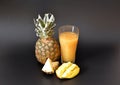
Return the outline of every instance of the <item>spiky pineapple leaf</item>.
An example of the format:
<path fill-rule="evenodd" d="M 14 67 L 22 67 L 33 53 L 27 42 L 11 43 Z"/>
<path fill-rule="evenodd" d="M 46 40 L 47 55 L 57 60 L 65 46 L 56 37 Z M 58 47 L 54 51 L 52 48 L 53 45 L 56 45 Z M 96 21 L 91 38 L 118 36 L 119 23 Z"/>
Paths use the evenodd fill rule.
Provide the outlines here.
<path fill-rule="evenodd" d="M 55 21 L 55 18 L 51 13 L 45 14 L 43 20 L 39 14 L 37 19 L 34 19 L 34 23 L 36 27 L 35 29 L 36 33 L 37 36 L 43 38 L 44 37 L 45 38 L 50 37 L 54 34 L 54 30 L 52 29 L 57 25 L 53 22 Z"/>
<path fill-rule="evenodd" d="M 45 26 L 45 22 L 44 24 L 43 20 L 39 19 L 39 23 L 42 27 L 43 29 Z"/>

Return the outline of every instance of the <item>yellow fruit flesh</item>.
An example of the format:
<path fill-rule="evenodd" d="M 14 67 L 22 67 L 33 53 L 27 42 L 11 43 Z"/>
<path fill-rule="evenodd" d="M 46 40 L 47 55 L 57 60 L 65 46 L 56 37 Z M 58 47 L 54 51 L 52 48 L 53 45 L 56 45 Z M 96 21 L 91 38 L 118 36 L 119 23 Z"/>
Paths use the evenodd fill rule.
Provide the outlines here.
<path fill-rule="evenodd" d="M 64 68 L 68 68 L 72 63 L 63 63 L 56 71 L 58 77 L 61 78 L 62 78 L 63 73 L 67 70 Z"/>
<path fill-rule="evenodd" d="M 75 66 L 76 67 L 72 67 L 69 69 L 68 67 L 68 70 L 61 76 L 64 78 L 72 78 L 76 76 L 79 72 L 80 69 L 79 68 Z"/>
<path fill-rule="evenodd" d="M 74 78 L 77 74 L 78 76 L 78 74 L 80 71 L 80 69 L 77 65 L 70 62 L 66 63 L 64 63 L 56 70 L 56 74 L 58 78 L 63 79 L 67 79 Z"/>

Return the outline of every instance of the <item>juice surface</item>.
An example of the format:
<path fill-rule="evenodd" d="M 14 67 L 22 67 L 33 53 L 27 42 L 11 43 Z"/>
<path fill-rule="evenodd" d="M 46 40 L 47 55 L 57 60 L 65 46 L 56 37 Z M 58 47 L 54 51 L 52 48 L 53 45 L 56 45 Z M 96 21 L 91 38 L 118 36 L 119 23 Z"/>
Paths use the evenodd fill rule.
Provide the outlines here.
<path fill-rule="evenodd" d="M 76 33 L 70 32 L 62 32 L 64 33 L 60 33 L 59 38 L 61 49 L 61 56 L 62 62 L 66 62 L 70 61 L 71 62 L 75 62 L 76 46 L 77 48 L 78 39 L 78 35 Z"/>

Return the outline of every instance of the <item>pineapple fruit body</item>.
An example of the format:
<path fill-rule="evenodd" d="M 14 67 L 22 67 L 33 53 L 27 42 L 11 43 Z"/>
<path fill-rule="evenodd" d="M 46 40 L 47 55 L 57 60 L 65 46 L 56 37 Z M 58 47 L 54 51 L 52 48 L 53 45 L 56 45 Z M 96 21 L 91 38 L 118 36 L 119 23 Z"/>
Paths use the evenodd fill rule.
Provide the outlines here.
<path fill-rule="evenodd" d="M 59 59 L 60 57 L 60 51 L 58 42 L 53 38 L 42 38 L 44 39 L 39 38 L 36 43 L 35 50 L 36 57 L 39 62 L 43 64 L 45 64 L 45 63 L 47 59 L 48 58 L 49 58 L 53 61 L 55 61 Z"/>

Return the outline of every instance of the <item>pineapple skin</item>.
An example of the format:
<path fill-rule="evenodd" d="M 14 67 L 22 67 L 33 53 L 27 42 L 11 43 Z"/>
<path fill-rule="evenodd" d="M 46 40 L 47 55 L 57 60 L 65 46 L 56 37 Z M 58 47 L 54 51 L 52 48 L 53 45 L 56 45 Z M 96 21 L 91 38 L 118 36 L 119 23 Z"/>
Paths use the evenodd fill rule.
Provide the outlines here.
<path fill-rule="evenodd" d="M 57 41 L 53 38 L 49 37 L 50 38 L 39 38 L 36 43 L 35 48 L 35 54 L 38 62 L 42 63 L 40 64 L 45 64 L 45 63 L 47 59 L 48 58 L 49 58 L 53 61 L 59 60 L 60 56 L 60 47 Z"/>

